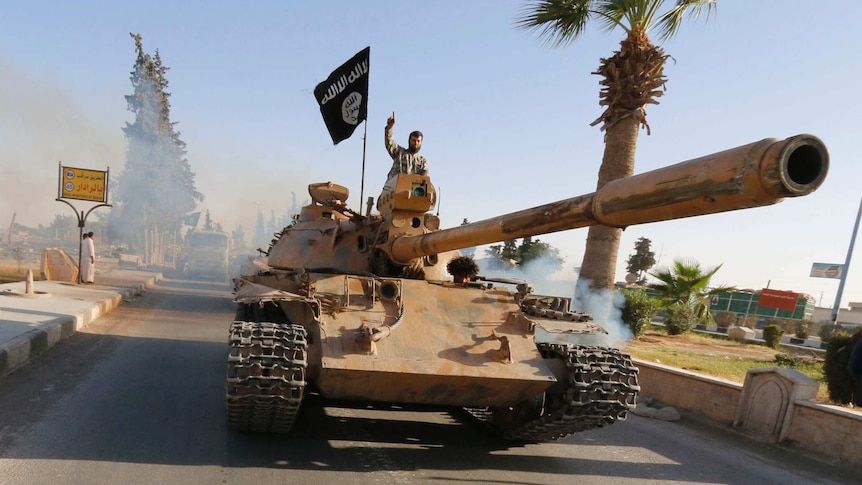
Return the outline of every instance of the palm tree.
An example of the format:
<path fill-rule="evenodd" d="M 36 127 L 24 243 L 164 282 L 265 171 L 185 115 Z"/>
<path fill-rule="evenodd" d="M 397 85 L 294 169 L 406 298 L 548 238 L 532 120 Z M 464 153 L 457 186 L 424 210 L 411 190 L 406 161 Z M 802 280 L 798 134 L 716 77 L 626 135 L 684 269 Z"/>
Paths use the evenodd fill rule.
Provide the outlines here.
<path fill-rule="evenodd" d="M 605 132 L 605 148 L 598 176 L 597 189 L 613 180 L 629 176 L 633 174 L 635 150 L 639 129 L 643 126 L 650 134 L 645 108 L 647 104 L 658 104 L 657 98 L 663 94 L 665 80 L 663 69 L 668 57 L 660 47 L 652 44 L 648 34 L 658 29 L 658 38 L 664 40 L 673 38 L 685 18 L 697 19 L 703 11 L 707 17 L 715 10 L 716 0 L 676 0 L 671 8 L 659 13 L 666 0 L 540 0 L 531 2 L 524 8 L 522 17 L 516 21 L 516 27 L 531 31 L 538 31 L 540 38 L 556 47 L 570 44 L 583 33 L 589 20 L 595 18 L 607 32 L 620 28 L 625 32 L 625 37 L 612 57 L 601 60 L 599 69 L 593 73 L 602 76 L 599 106 L 605 106 L 604 112 L 592 125 L 602 123 L 601 129 Z M 620 239 L 621 229 L 598 225 L 590 227 L 583 261 L 579 275 L 579 289 L 585 286 L 595 289 L 612 288 Z"/>
<path fill-rule="evenodd" d="M 721 286 L 710 288 L 709 284 L 711 279 L 722 265 L 709 269 L 702 268 L 699 262 L 687 260 L 675 260 L 672 268 L 661 268 L 654 273 L 648 273 L 660 282 L 648 284 L 648 288 L 658 291 L 660 300 L 669 308 L 682 309 L 696 321 L 706 323 L 712 320 L 709 308 L 712 298 L 718 294 L 736 290 L 731 286 Z"/>

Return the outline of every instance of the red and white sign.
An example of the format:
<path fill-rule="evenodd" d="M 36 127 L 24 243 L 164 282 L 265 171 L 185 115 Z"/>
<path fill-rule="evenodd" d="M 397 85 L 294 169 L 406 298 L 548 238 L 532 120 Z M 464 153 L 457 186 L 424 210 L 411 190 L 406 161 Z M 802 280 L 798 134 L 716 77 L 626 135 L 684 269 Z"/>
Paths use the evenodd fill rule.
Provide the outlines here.
<path fill-rule="evenodd" d="M 794 292 L 774 290 L 766 288 L 762 289 L 758 304 L 761 307 L 774 308 L 791 311 L 795 310 L 799 295 L 800 294 Z"/>

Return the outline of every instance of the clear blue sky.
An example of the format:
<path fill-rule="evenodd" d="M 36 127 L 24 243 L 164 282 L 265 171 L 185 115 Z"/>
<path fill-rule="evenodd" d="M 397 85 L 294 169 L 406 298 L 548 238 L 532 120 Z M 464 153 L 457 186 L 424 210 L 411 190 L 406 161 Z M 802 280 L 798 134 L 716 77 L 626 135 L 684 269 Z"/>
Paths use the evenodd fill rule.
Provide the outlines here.
<path fill-rule="evenodd" d="M 415 2 L 401 1 L 225 1 L 70 1 L 0 2 L 0 177 L 0 227 L 6 227 L 17 210 L 17 221 L 26 225 L 46 224 L 71 209 L 56 201 L 57 163 L 99 169 L 110 166 L 112 177 L 122 171 L 125 149 L 121 128 L 130 118 L 123 96 L 131 92 L 129 76 L 136 55 L 130 32 L 141 33 L 147 53 L 160 52 L 169 73 L 173 121 L 178 123 L 198 185 L 214 218 L 230 229 L 241 223 L 250 235 L 257 211 L 284 213 L 294 195 L 302 203 L 308 183 L 329 180 L 351 188 L 350 205 L 359 208 L 364 124 L 350 139 L 333 147 L 311 92 L 333 69 L 366 46 L 371 46 L 369 113 L 365 197 L 378 194 L 390 162 L 382 144 L 384 120 L 393 110 L 397 114 L 396 137 L 404 145 L 410 130 L 421 129 L 434 183 L 441 189 L 441 225 L 448 227 L 594 191 L 603 145 L 601 131 L 588 125 L 600 115 L 598 76 L 589 74 L 618 47 L 623 33 L 592 30 L 572 46 L 554 49 L 512 26 L 525 2 L 496 0 Z M 723 264 L 713 283 L 756 289 L 764 287 L 810 293 L 823 306 L 832 307 L 839 281 L 808 277 L 812 262 L 844 263 L 860 199 L 859 129 L 862 123 L 858 89 L 862 71 L 858 18 L 862 18 L 862 3 L 832 0 L 817 3 L 799 0 L 720 0 L 714 18 L 684 24 L 676 39 L 661 44 L 673 58 L 666 67 L 667 90 L 659 105 L 647 108 L 652 135 L 638 138 L 637 173 L 766 138 L 811 133 L 823 139 L 831 154 L 830 176 L 816 193 L 769 207 L 628 228 L 624 233 L 616 276 L 624 278 L 626 260 L 639 236 L 650 238 L 663 266 L 678 258 L 692 258 L 707 266 Z M 582 259 L 586 228 L 540 237 L 560 249 L 567 260 L 563 277 L 571 277 Z M 842 301 L 862 301 L 862 251 L 856 252 Z"/>

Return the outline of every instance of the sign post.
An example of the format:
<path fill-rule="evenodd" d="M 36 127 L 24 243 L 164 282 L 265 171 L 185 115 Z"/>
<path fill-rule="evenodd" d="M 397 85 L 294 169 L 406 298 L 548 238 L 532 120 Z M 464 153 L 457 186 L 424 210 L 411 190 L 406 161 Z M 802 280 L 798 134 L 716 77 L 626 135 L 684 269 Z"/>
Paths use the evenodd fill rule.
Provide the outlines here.
<path fill-rule="evenodd" d="M 87 218 L 92 211 L 100 207 L 113 207 L 107 203 L 108 195 L 109 167 L 104 171 L 68 167 L 64 167 L 59 161 L 59 184 L 57 201 L 65 203 L 71 207 L 75 213 L 78 220 L 79 233 L 78 240 L 78 273 L 77 284 L 81 283 L 81 258 L 83 231 Z M 79 212 L 76 207 L 65 199 L 71 199 L 98 202 L 98 204 L 90 208 L 85 214 L 83 210 Z"/>
<path fill-rule="evenodd" d="M 857 214 L 852 232 L 849 246 L 844 264 L 818 263 L 814 262 L 809 276 L 813 277 L 832 278 L 839 279 L 839 284 L 835 300 L 832 311 L 832 321 L 833 325 L 837 325 L 837 318 L 840 307 L 840 303 L 850 264 L 862 213 L 862 200 L 860 200 L 860 205 Z"/>
<path fill-rule="evenodd" d="M 839 286 L 837 292 L 832 315 L 833 324 L 837 324 L 837 317 L 840 306 L 840 302 L 848 273 L 854 247 L 857 233 L 862 215 L 862 200 L 860 200 L 860 204 L 855 221 L 844 265 L 844 270 L 840 278 Z"/>

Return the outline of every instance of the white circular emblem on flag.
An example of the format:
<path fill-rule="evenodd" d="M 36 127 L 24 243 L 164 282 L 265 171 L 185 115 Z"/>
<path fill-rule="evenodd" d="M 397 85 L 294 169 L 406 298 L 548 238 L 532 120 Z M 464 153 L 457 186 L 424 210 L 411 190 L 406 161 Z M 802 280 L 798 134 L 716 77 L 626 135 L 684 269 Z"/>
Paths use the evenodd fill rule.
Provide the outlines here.
<path fill-rule="evenodd" d="M 358 92 L 351 92 L 344 100 L 342 104 L 342 115 L 344 122 L 354 125 L 358 124 L 362 99 L 362 95 Z"/>

